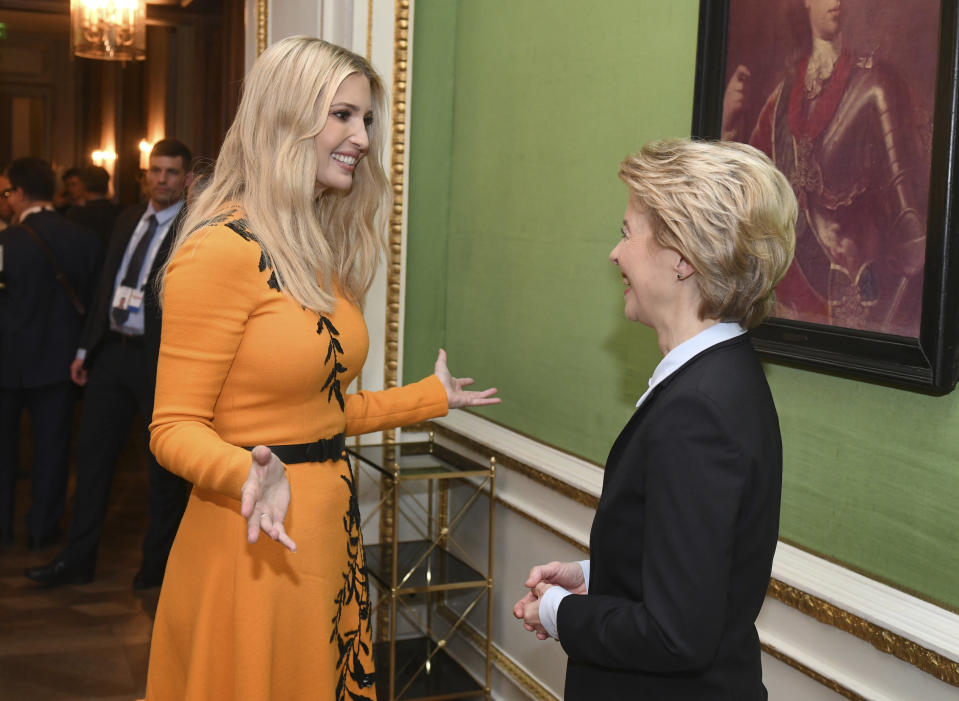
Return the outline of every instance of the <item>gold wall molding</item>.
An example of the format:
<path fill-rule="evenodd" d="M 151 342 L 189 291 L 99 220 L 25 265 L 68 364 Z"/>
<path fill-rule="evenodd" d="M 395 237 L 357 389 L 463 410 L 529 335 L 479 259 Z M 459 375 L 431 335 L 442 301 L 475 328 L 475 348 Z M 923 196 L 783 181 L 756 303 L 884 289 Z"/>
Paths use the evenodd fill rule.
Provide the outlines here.
<path fill-rule="evenodd" d="M 533 698 L 549 700 L 556 698 L 514 663 L 510 658 L 494 646 L 492 655 L 494 664 L 526 690 Z M 863 697 L 833 680 L 818 673 L 807 666 L 767 644 L 760 644 L 765 652 L 844 697 L 856 701 L 866 701 Z M 581 544 L 519 508 L 503 501 L 500 497 L 496 497 L 496 502 L 544 530 L 580 549 L 588 556 L 589 548 Z M 479 647 L 482 641 L 481 635 L 465 623 L 464 634 L 469 637 L 475 646 Z M 774 583 L 782 586 L 786 586 L 776 580 L 771 580 L 769 594 L 775 596 L 772 590 Z"/>
<path fill-rule="evenodd" d="M 438 423 L 430 421 L 410 427 L 409 430 L 415 430 L 432 431 L 438 435 L 443 436 L 462 446 L 496 458 L 497 463 L 505 466 L 554 491 L 587 507 L 595 509 L 599 499 L 535 468 L 498 452 L 492 447 L 469 438 Z"/>
<path fill-rule="evenodd" d="M 774 647 L 766 644 L 761 644 L 762 650 L 773 657 L 811 678 L 840 695 L 853 701 L 867 701 L 865 698 L 835 681 L 822 675 L 803 664 L 783 653 Z"/>
<path fill-rule="evenodd" d="M 953 686 L 959 686 L 959 663 L 816 597 L 772 578 L 767 594 L 785 604 L 828 625 L 837 628 L 866 642 L 882 652 L 892 655 Z"/>
<path fill-rule="evenodd" d="M 391 149 L 389 174 L 392 187 L 392 202 L 388 230 L 387 289 L 384 383 L 385 389 L 397 386 L 398 364 L 400 296 L 402 271 L 405 175 L 405 156 L 406 136 L 408 45 L 409 32 L 410 0 L 397 0 L 395 6 L 394 51 L 391 122 Z"/>
<path fill-rule="evenodd" d="M 368 0 L 367 11 L 367 22 L 366 45 L 366 57 L 368 61 L 372 62 L 373 25 L 374 0 Z"/>
<path fill-rule="evenodd" d="M 490 653 L 493 664 L 504 674 L 509 677 L 531 697 L 537 701 L 560 701 L 560 697 L 553 694 L 523 669 L 516 664 L 513 659 L 493 644 Z M 463 621 L 457 631 L 475 647 L 481 656 L 486 644 L 484 636 L 467 621 Z M 448 622 L 453 622 L 459 620 L 459 614 L 450 607 L 445 604 L 438 604 L 436 610 Z"/>
<path fill-rule="evenodd" d="M 551 526 L 531 515 L 518 507 L 511 504 L 505 501 L 497 495 L 494 500 L 496 504 L 500 505 L 534 524 L 541 529 L 550 533 L 555 537 L 568 543 L 581 551 L 588 556 L 589 548 L 581 543 Z"/>
<path fill-rule="evenodd" d="M 256 0 L 256 51 L 257 57 L 265 51 L 268 45 L 268 28 L 269 6 L 269 0 Z"/>
<path fill-rule="evenodd" d="M 402 277 L 406 132 L 410 0 L 396 0 L 394 12 L 392 104 L 391 109 L 391 138 L 389 175 L 392 193 L 391 208 L 388 221 L 384 366 L 384 389 L 397 387 L 398 369 L 400 295 Z M 391 542 L 396 525 L 393 521 L 393 492 L 391 479 L 385 475 L 381 478 L 380 492 L 385 500 L 380 513 L 379 530 L 379 542 Z M 373 1 L 368 2 L 367 53 L 372 56 Z M 384 609 L 379 613 L 377 622 L 378 636 L 382 637 L 386 622 Z M 382 432 L 384 443 L 395 443 L 396 431 L 389 429 Z"/>
<path fill-rule="evenodd" d="M 872 645 L 877 649 L 906 662 L 950 685 L 959 687 L 959 662 L 944 656 L 803 591 L 772 578 L 767 594 L 787 605 L 826 624 L 852 635 Z M 510 458 L 496 454 L 490 447 L 456 432 L 435 422 L 426 422 L 410 428 L 414 430 L 429 430 L 469 449 L 496 456 L 498 464 L 513 470 L 546 487 L 578 502 L 595 508 L 596 498 L 532 467 Z M 588 552 L 588 549 L 518 508 L 497 498 L 496 501 L 540 527 Z M 803 664 L 792 660 L 787 661 L 779 651 L 770 653 L 800 671 L 807 671 Z M 808 675 L 818 681 L 822 681 L 814 671 L 808 669 Z M 827 679 L 825 684 L 831 688 L 834 683 Z M 853 699 L 859 696 L 846 696 Z"/>

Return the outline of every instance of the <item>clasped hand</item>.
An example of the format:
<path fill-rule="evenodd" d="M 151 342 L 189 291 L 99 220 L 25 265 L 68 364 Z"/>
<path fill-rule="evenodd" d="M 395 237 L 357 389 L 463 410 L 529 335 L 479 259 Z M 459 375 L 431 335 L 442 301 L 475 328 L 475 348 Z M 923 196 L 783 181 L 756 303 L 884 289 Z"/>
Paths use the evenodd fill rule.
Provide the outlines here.
<path fill-rule="evenodd" d="M 553 586 L 561 586 L 572 594 L 586 594 L 586 583 L 582 567 L 576 562 L 553 562 L 533 567 L 524 585 L 530 591 L 514 605 L 513 613 L 516 618 L 522 619 L 525 630 L 536 633 L 537 639 L 544 640 L 551 636 L 541 624 L 539 609 L 541 597 Z"/>

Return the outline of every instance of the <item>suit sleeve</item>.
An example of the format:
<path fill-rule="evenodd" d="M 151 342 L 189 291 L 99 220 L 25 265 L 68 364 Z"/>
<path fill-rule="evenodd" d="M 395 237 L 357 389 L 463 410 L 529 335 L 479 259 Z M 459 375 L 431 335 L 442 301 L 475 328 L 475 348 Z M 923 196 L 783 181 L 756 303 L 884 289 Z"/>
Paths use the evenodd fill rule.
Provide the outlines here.
<path fill-rule="evenodd" d="M 91 305 L 88 310 L 79 341 L 78 347 L 91 351 L 91 346 L 98 335 L 98 327 L 109 328 L 109 316 L 115 278 L 133 230 L 139 220 L 139 216 L 131 220 L 131 216 L 124 214 L 119 217 L 116 223 L 99 271 L 98 280 L 95 286 Z M 89 368 L 89 360 L 84 364 Z"/>
<path fill-rule="evenodd" d="M 214 228 L 209 232 L 200 231 L 181 247 L 168 269 L 165 284 L 162 329 L 150 447 L 160 464 L 194 484 L 240 499 L 242 486 L 248 476 L 251 462 L 250 452 L 222 440 L 213 428 L 214 409 L 244 333 L 247 321 L 267 286 L 258 271 L 259 247 L 224 228 Z"/>
<path fill-rule="evenodd" d="M 346 419 L 346 434 L 351 436 L 381 430 L 405 426 L 429 419 L 446 415 L 448 411 L 448 403 L 446 391 L 439 379 L 434 374 L 420 381 L 404 386 L 376 392 L 363 391 L 347 396 L 345 405 Z"/>
<path fill-rule="evenodd" d="M 707 398 L 694 392 L 673 398 L 656 413 L 632 459 L 643 461 L 644 465 L 619 465 L 619 469 L 645 474 L 645 515 L 643 536 L 640 543 L 641 570 L 632 575 L 641 577 L 640 600 L 600 595 L 568 596 L 559 605 L 557 622 L 560 641 L 570 658 L 606 667 L 637 671 L 674 672 L 701 669 L 715 659 L 727 615 L 736 614 L 726 610 L 736 518 L 746 486 L 748 468 L 734 439 L 725 428 L 721 411 Z M 625 548 L 629 547 L 629 533 L 622 533 Z"/>

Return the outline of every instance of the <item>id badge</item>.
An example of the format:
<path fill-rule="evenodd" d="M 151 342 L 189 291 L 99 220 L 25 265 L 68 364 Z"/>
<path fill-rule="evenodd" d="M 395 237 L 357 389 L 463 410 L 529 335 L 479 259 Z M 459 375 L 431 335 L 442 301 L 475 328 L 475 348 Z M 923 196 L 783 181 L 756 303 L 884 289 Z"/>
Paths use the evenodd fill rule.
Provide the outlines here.
<path fill-rule="evenodd" d="M 121 285 L 116 288 L 112 304 L 112 307 L 118 309 L 128 309 L 130 304 L 130 297 L 134 291 L 131 287 Z"/>
<path fill-rule="evenodd" d="M 141 307 L 144 294 L 143 290 L 131 290 L 127 303 L 127 309 L 134 311 L 138 310 Z"/>

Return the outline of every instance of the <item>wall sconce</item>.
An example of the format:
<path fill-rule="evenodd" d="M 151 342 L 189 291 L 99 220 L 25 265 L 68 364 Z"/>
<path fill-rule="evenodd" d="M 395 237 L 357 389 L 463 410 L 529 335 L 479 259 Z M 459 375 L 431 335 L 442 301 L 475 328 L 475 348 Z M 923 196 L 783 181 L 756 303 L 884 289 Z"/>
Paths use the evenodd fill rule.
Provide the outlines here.
<path fill-rule="evenodd" d="M 139 143 L 140 158 L 139 159 L 139 166 L 141 170 L 149 170 L 149 157 L 153 147 L 153 144 L 149 142 L 145 139 L 141 139 Z"/>
<path fill-rule="evenodd" d="M 109 150 L 96 150 L 91 153 L 91 159 L 96 166 L 111 168 L 117 157 L 116 152 Z"/>
<path fill-rule="evenodd" d="M 71 43 L 74 55 L 81 57 L 105 60 L 144 60 L 146 56 L 146 0 L 71 0 Z"/>

